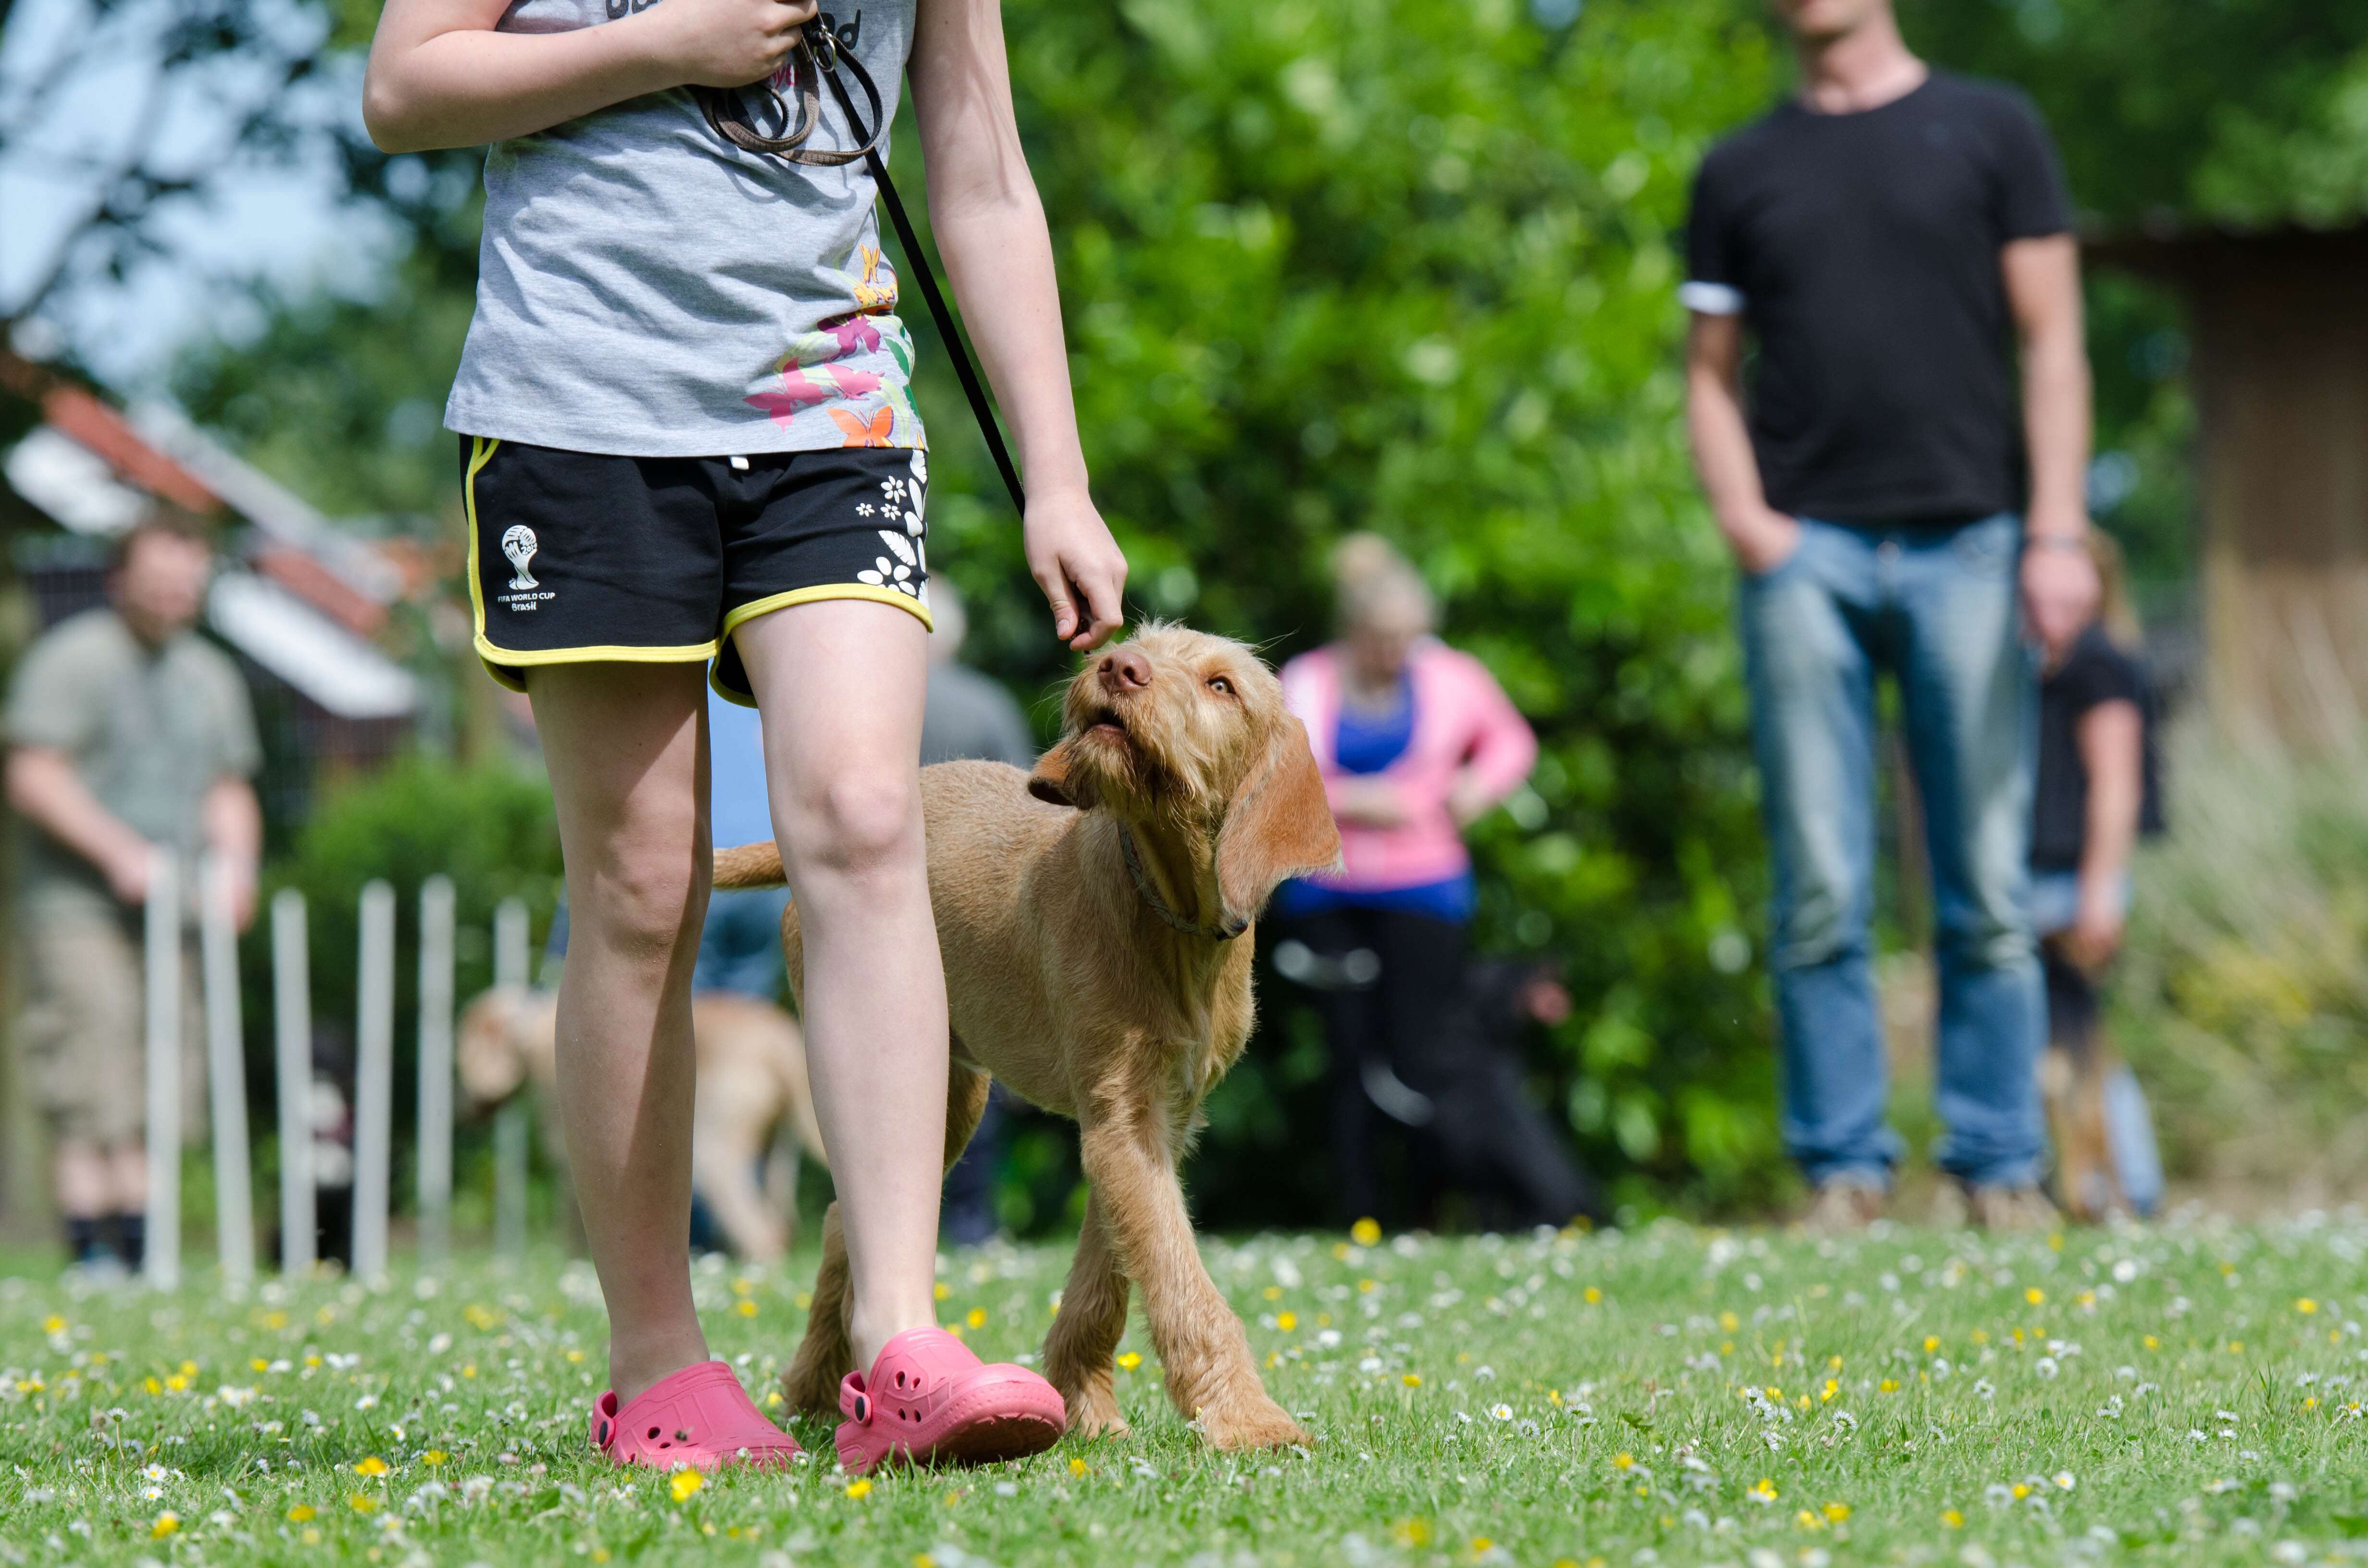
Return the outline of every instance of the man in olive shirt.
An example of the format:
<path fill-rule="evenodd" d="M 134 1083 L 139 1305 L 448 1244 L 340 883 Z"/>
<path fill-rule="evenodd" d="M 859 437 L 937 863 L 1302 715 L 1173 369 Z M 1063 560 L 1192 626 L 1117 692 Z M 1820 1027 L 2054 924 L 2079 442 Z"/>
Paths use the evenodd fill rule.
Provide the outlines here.
<path fill-rule="evenodd" d="M 250 779 L 261 761 L 251 702 L 234 663 L 194 631 L 213 562 L 201 526 L 184 515 L 160 511 L 121 539 L 108 574 L 109 605 L 68 618 L 35 642 L 18 664 L 6 711 L 7 801 L 29 826 L 20 840 L 18 915 L 25 1004 L 17 1025 L 34 1090 L 53 1131 L 56 1194 L 75 1263 L 99 1262 L 108 1243 L 132 1267 L 144 1246 L 145 1165 L 142 915 L 159 850 L 180 858 L 185 892 L 200 852 L 218 852 L 229 875 L 235 919 L 244 927 L 253 912 L 261 817 Z M 184 1107 L 202 1105 L 195 1010 L 184 1002 Z"/>

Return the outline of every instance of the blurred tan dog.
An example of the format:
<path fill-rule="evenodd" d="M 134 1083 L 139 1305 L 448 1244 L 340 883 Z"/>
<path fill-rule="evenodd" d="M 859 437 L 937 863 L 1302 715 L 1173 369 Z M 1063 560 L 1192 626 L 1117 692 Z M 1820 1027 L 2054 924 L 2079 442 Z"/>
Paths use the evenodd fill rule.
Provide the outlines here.
<path fill-rule="evenodd" d="M 1044 1348 L 1042 1371 L 1064 1395 L 1071 1429 L 1089 1436 L 1126 1430 L 1113 1388 L 1113 1354 L 1126 1326 L 1130 1280 L 1138 1285 L 1170 1399 L 1218 1449 L 1304 1444 L 1307 1435 L 1264 1391 L 1242 1326 L 1201 1262 L 1176 1169 L 1200 1125 L 1201 1101 L 1242 1052 L 1253 1020 L 1251 922 L 1284 877 L 1335 865 L 1340 843 L 1303 725 L 1286 710 L 1276 677 L 1242 644 L 1174 627 L 1153 627 L 1104 654 L 1067 687 L 1064 738 L 1029 774 L 1000 763 L 948 763 L 922 771 L 930 892 L 944 964 L 953 1037 L 945 1162 L 957 1158 L 980 1118 L 992 1075 L 1041 1108 L 1077 1119 L 1089 1197 L 1077 1252 Z M 793 1403 L 820 1415 L 836 1412 L 841 1376 L 855 1368 L 846 1328 L 849 1297 L 844 1244 L 833 1206 L 805 1339 L 782 1383 Z M 782 875 L 775 846 L 763 843 L 717 854 L 716 887 L 777 885 Z M 802 981 L 802 938 L 794 906 L 783 925 L 791 981 Z"/>
<path fill-rule="evenodd" d="M 828 1168 L 813 1108 L 802 1035 L 795 1021 L 779 1007 L 730 993 L 711 990 L 692 998 L 697 1047 L 693 1142 L 693 1184 L 738 1256 L 754 1264 L 772 1264 L 785 1254 L 794 1231 L 796 1158 L 801 1152 Z M 488 1109 L 529 1083 L 542 1104 L 549 1108 L 555 1077 L 555 993 L 510 986 L 493 988 L 473 1000 L 461 1016 L 456 1053 L 459 1077 L 472 1110 Z M 757 1186 L 756 1171 L 771 1147 L 767 1192 Z"/>

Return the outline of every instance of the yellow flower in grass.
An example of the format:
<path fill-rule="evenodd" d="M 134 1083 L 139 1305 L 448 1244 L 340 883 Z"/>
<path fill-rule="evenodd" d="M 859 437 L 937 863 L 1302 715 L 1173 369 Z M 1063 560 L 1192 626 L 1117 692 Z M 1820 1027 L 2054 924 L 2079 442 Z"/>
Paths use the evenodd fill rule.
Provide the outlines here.
<path fill-rule="evenodd" d="M 1138 1368 L 1142 1363 L 1143 1358 L 1139 1352 L 1128 1351 L 1117 1357 L 1117 1364 L 1121 1369 L 1131 1371 Z"/>
<path fill-rule="evenodd" d="M 753 1317 L 757 1315 L 759 1310 L 757 1302 L 752 1299 L 743 1298 L 734 1302 L 734 1312 L 745 1317 Z"/>
<path fill-rule="evenodd" d="M 1941 1521 L 1944 1528 L 1954 1529 L 1963 1528 L 1964 1521 L 1963 1514 L 1958 1510 L 1952 1507 L 1943 1510 L 1941 1516 Z"/>
<path fill-rule="evenodd" d="M 967 1314 L 965 1320 L 969 1328 L 974 1330 L 982 1328 L 987 1324 L 988 1314 L 985 1309 L 973 1307 Z"/>
<path fill-rule="evenodd" d="M 1851 1513 L 1850 1507 L 1846 1504 L 1837 1501 L 1826 1504 L 1823 1513 L 1828 1522 L 1838 1524 L 1847 1521 Z"/>
<path fill-rule="evenodd" d="M 1073 1457 L 1069 1461 L 1069 1471 L 1072 1477 L 1082 1478 L 1090 1472 L 1090 1467 L 1081 1459 Z"/>
<path fill-rule="evenodd" d="M 871 1482 L 866 1478 L 859 1478 L 847 1484 L 845 1494 L 849 1499 L 860 1499 L 869 1494 L 871 1489 Z"/>
<path fill-rule="evenodd" d="M 1884 1393 L 1896 1392 L 1899 1386 L 1896 1380 L 1886 1378 L 1881 1381 L 1878 1386 L 1879 1392 Z"/>
<path fill-rule="evenodd" d="M 1936 1335 L 1927 1335 L 1922 1342 L 1923 1350 L 1928 1355 L 1935 1353 L 1940 1349 L 1941 1341 Z"/>
<path fill-rule="evenodd" d="M 376 1456 L 368 1456 L 354 1464 L 352 1468 L 357 1474 L 366 1477 L 374 1477 L 386 1473 L 389 1467 L 383 1460 Z"/>
<path fill-rule="evenodd" d="M 1432 1538 L 1432 1529 L 1428 1520 L 1420 1518 L 1406 1518 L 1396 1522 L 1392 1528 L 1393 1538 L 1399 1545 L 1410 1548 L 1418 1548 L 1429 1545 Z"/>
<path fill-rule="evenodd" d="M 290 1522 L 303 1523 L 312 1520 L 316 1515 L 316 1511 L 311 1505 L 299 1503 L 287 1510 L 285 1517 Z"/>
<path fill-rule="evenodd" d="M 1476 1559 L 1486 1554 L 1494 1544 L 1492 1538 L 1482 1536 L 1474 1536 L 1470 1542 L 1471 1554 Z"/>
<path fill-rule="evenodd" d="M 1296 1329 L 1298 1321 L 1294 1312 L 1286 1311 L 1278 1314 L 1276 1322 L 1279 1331 L 1288 1333 Z"/>
<path fill-rule="evenodd" d="M 2018 1482 L 2011 1488 L 2012 1496 L 2017 1500 L 2021 1500 L 2027 1498 L 2032 1490 L 2029 1483 Z"/>
<path fill-rule="evenodd" d="M 449 1460 L 449 1454 L 445 1450 L 433 1449 L 424 1452 L 421 1456 L 422 1461 L 431 1468 L 442 1465 Z"/>
<path fill-rule="evenodd" d="M 1778 1490 L 1770 1478 L 1762 1477 L 1746 1492 L 1746 1495 L 1752 1500 L 1763 1503 L 1772 1503 L 1779 1495 Z"/>
<path fill-rule="evenodd" d="M 1422 1380 L 1419 1374 L 1409 1372 L 1403 1375 L 1402 1380 L 1403 1385 L 1410 1389 L 1418 1387 L 1422 1384 Z"/>
<path fill-rule="evenodd" d="M 379 1506 L 377 1500 L 364 1494 L 357 1493 L 349 1495 L 348 1501 L 349 1506 L 354 1512 L 366 1514 L 375 1511 Z"/>
<path fill-rule="evenodd" d="M 1603 1298 L 1600 1289 L 1590 1284 L 1583 1290 L 1583 1299 L 1588 1304 L 1600 1304 Z"/>
<path fill-rule="evenodd" d="M 2315 1314 L 2318 1309 L 2318 1304 L 2313 1298 L 2305 1297 L 2296 1299 L 2294 1305 L 2296 1312 L 2305 1315 Z"/>
<path fill-rule="evenodd" d="M 1796 1511 L 1795 1521 L 1797 1528 L 1813 1530 L 1824 1528 L 1825 1521 L 1817 1515 L 1804 1508 Z"/>
<path fill-rule="evenodd" d="M 1382 1238 L 1382 1230 L 1377 1221 L 1370 1217 L 1357 1220 L 1350 1229 L 1350 1237 L 1358 1245 L 1370 1247 L 1378 1244 Z"/>
<path fill-rule="evenodd" d="M 2046 1298 L 2044 1290 L 2035 1286 L 2027 1289 L 2024 1294 L 2026 1301 L 2030 1304 L 2036 1305 L 2044 1303 Z"/>
<path fill-rule="evenodd" d="M 2143 1347 L 2150 1351 L 2159 1348 L 2159 1341 L 2157 1337 L 2150 1334 L 2142 1338 Z"/>
<path fill-rule="evenodd" d="M 933 1288 L 933 1296 L 935 1300 L 942 1301 L 950 1298 L 951 1292 L 950 1287 L 944 1281 L 938 1281 Z"/>
<path fill-rule="evenodd" d="M 152 1539 L 159 1539 L 173 1534 L 179 1528 L 180 1521 L 177 1515 L 169 1509 L 159 1514 L 153 1522 L 151 1529 Z"/>
<path fill-rule="evenodd" d="M 669 1491 L 675 1502 L 685 1503 L 705 1485 L 705 1476 L 696 1469 L 685 1469 L 676 1471 L 669 1482 Z"/>
<path fill-rule="evenodd" d="M 1633 1467 L 1635 1462 L 1632 1454 L 1625 1452 L 1622 1452 L 1614 1457 L 1612 1463 L 1615 1469 L 1625 1471 Z"/>

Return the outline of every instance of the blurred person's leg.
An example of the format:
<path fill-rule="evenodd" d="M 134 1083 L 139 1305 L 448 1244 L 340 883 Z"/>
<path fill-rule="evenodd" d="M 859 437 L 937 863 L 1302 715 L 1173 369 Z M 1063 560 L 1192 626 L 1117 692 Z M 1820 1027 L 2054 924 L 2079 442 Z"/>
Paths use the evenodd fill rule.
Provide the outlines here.
<path fill-rule="evenodd" d="M 976 1245 L 992 1239 L 1001 1229 L 995 1204 L 995 1180 L 999 1169 L 1008 1115 L 1007 1092 L 998 1083 L 992 1087 L 985 1109 L 962 1154 L 945 1175 L 942 1187 L 940 1230 L 946 1239 L 959 1244 Z"/>
<path fill-rule="evenodd" d="M 1939 998 L 1936 1103 L 1946 1132 L 1936 1157 L 1942 1169 L 1977 1188 L 2021 1190 L 2036 1183 L 2045 1138 L 2035 1068 L 2046 1029 L 2044 992 L 2027 902 L 2027 857 L 2037 700 L 2035 664 L 2021 639 L 2017 575 L 2021 525 L 2002 515 L 1928 539 L 1907 539 L 1899 548 L 1897 598 L 1904 633 L 1900 675 L 1907 745 L 1921 801 L 1933 887 Z"/>
<path fill-rule="evenodd" d="M 851 1284 L 848 1332 L 858 1366 L 869 1369 L 890 1337 L 936 1324 L 933 1294 L 950 1065 L 948 1006 L 928 892 L 919 790 L 919 737 L 926 694 L 927 632 L 922 621 L 900 609 L 853 598 L 795 604 L 752 619 L 733 633 L 762 711 L 772 813 L 785 873 L 800 909 L 803 956 L 801 999 L 814 1108 L 831 1161 Z"/>
<path fill-rule="evenodd" d="M 106 910 L 45 906 L 28 910 L 20 922 L 24 1006 L 17 1022 L 34 1098 L 50 1124 L 54 1142 L 52 1182 L 71 1257 L 88 1263 L 111 1247 L 134 1267 L 145 1233 L 125 1244 L 123 1221 L 140 1217 L 146 1202 L 143 975 L 140 949 L 126 924 Z"/>
<path fill-rule="evenodd" d="M 567 875 L 570 948 L 557 998 L 557 1090 L 572 1179 L 610 1320 L 610 1377 L 621 1406 L 663 1377 L 708 1358 L 689 1289 L 689 1228 L 694 1073 L 689 982 L 710 876 L 703 670 L 696 664 L 602 664 L 547 665 L 530 672 L 529 688 L 550 769 Z"/>
<path fill-rule="evenodd" d="M 1376 1007 L 1382 1036 L 1382 1062 L 1409 1087 L 1427 1094 L 1426 1080 L 1462 1076 L 1477 1069 L 1478 1063 L 1456 1058 L 1469 1050 L 1474 1035 L 1452 1028 L 1451 1012 L 1468 1003 L 1466 981 L 1467 927 L 1463 923 L 1390 909 L 1372 912 L 1372 934 L 1383 961 Z M 1431 1215 L 1452 1179 L 1452 1165 L 1436 1138 L 1417 1133 L 1406 1139 L 1413 1154 L 1413 1201 L 1417 1217 Z"/>
<path fill-rule="evenodd" d="M 1752 731 L 1774 880 L 1768 961 L 1775 984 L 1782 1061 L 1782 1128 L 1788 1151 L 1815 1187 L 1839 1182 L 1885 1187 L 1900 1145 L 1885 1124 L 1887 1070 L 1868 949 L 1874 858 L 1874 663 L 1870 645 L 1878 595 L 1876 546 L 1858 530 L 1804 520 L 1800 546 L 1781 566 L 1740 585 L 1738 612 L 1752 710 Z"/>
<path fill-rule="evenodd" d="M 1382 1199 L 1376 1148 L 1377 1115 L 1363 1086 L 1363 1064 L 1381 1051 L 1377 981 L 1352 984 L 1341 972 L 1347 955 L 1361 949 L 1379 954 L 1363 911 L 1339 907 L 1290 922 L 1286 935 L 1304 945 L 1323 964 L 1321 975 L 1305 986 L 1322 1021 L 1329 1057 L 1327 1082 L 1327 1131 L 1334 1169 L 1336 1214 L 1343 1224 L 1378 1215 Z"/>

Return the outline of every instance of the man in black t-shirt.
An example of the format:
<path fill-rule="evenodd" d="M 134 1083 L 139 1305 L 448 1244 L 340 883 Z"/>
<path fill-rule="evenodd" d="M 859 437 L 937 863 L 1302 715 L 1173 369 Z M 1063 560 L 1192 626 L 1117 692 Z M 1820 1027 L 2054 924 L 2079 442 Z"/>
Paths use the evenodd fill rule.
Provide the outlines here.
<path fill-rule="evenodd" d="M 1788 1148 L 1819 1192 L 1810 1222 L 1822 1229 L 1864 1224 L 1881 1212 L 1899 1143 L 1884 1124 L 1885 1062 L 1868 956 L 1873 853 L 1873 690 L 1884 671 L 1899 683 L 1934 884 L 1940 991 L 1937 1105 L 1948 1134 L 1937 1155 L 1982 1224 L 2023 1227 L 2050 1216 L 2035 1185 L 2044 1139 L 2032 1074 L 2045 1028 L 2041 981 L 2024 902 L 2034 685 L 2022 631 L 2079 625 L 2096 599 L 2082 493 L 2090 432 L 2077 258 L 2066 198 L 2044 127 L 2019 94 L 1930 71 L 1904 46 L 1887 0 L 1773 0 L 1796 41 L 1800 93 L 1712 151 L 1698 176 L 1689 234 L 1689 422 L 1701 481 L 1744 574 L 1739 609 L 1777 886 L 1770 946 L 1783 1051 L 1782 1119 Z M 1748 401 L 1742 386 L 1747 329 L 1758 347 Z"/>

